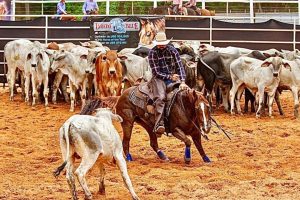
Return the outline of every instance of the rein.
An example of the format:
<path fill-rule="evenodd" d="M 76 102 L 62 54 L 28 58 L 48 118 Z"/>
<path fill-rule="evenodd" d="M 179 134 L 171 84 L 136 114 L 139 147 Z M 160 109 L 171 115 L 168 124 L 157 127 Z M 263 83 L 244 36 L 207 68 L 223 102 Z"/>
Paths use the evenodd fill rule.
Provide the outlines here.
<path fill-rule="evenodd" d="M 200 132 L 201 136 L 207 140 L 209 140 L 208 136 L 205 134 L 202 133 L 204 132 L 200 129 L 199 128 L 195 123 L 194 120 L 188 118 L 192 123 L 196 129 Z M 182 99 L 182 95 L 180 95 L 181 99 L 180 97 L 180 105 L 183 111 L 186 113 L 186 110 L 183 103 Z M 198 109 L 197 107 L 196 109 Z"/>
<path fill-rule="evenodd" d="M 210 118 L 216 127 L 223 132 L 228 139 L 231 140 L 230 136 L 228 135 L 231 134 L 232 136 L 232 133 L 228 131 L 227 131 L 220 126 L 212 116 L 210 116 Z M 200 132 L 201 136 L 207 140 L 209 140 L 208 136 L 205 134 L 202 133 L 204 132 L 200 129 L 199 128 L 195 123 L 193 119 L 192 121 L 190 118 L 190 120 L 196 129 Z M 180 105 L 183 111 L 186 112 L 186 110 L 183 103 L 182 98 L 182 94 L 180 100 Z M 195 108 L 198 109 L 200 108 Z"/>
<path fill-rule="evenodd" d="M 231 138 L 229 136 L 230 133 L 232 136 L 232 133 L 223 129 L 216 121 L 215 119 L 211 117 L 212 120 L 215 126 L 224 133 L 229 140 L 231 140 Z"/>

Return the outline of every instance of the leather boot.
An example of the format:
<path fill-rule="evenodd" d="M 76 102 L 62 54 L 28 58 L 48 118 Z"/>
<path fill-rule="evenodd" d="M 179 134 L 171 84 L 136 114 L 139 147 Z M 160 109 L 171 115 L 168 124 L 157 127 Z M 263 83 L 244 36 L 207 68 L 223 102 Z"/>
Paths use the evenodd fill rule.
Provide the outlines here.
<path fill-rule="evenodd" d="M 165 129 L 163 119 L 158 123 L 158 125 L 156 127 L 155 132 L 157 136 L 157 137 L 161 137 L 161 135 L 165 133 Z"/>
<path fill-rule="evenodd" d="M 165 104 L 163 100 L 157 99 L 155 102 L 155 122 L 154 131 L 157 135 L 157 137 L 161 137 L 162 133 L 163 135 L 165 131 L 164 122 L 164 108 Z"/>

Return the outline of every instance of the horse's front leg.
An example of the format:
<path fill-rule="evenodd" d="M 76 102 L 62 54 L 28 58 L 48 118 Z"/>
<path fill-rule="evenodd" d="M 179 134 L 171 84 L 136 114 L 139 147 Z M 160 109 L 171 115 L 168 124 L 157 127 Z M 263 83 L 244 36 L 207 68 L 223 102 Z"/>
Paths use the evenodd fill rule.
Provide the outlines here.
<path fill-rule="evenodd" d="M 180 140 L 184 142 L 186 146 L 185 149 L 184 159 L 186 164 L 189 164 L 191 160 L 191 154 L 190 149 L 191 145 L 191 141 L 181 129 L 177 128 L 176 127 L 174 133 L 173 131 L 173 136 Z"/>
<path fill-rule="evenodd" d="M 126 161 L 133 161 L 132 157 L 129 151 L 130 143 L 131 136 L 133 127 L 133 122 L 131 122 L 126 120 L 121 123 L 121 124 L 123 131 L 123 140 L 122 142 L 123 146 L 123 150 L 126 157 Z"/>
<path fill-rule="evenodd" d="M 209 158 L 206 154 L 202 146 L 200 133 L 195 133 L 197 134 L 193 134 L 192 137 L 194 143 L 204 162 L 208 163 L 211 162 Z"/>

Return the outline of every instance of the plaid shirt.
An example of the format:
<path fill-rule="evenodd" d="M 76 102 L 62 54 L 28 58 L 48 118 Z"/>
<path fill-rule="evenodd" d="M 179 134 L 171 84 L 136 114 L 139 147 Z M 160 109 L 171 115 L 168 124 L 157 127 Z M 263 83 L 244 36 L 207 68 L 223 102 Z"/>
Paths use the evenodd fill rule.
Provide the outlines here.
<path fill-rule="evenodd" d="M 172 45 L 167 45 L 165 49 L 160 49 L 155 46 L 153 49 L 151 49 L 148 55 L 149 63 L 152 70 L 152 74 L 156 77 L 165 80 L 170 80 L 172 74 L 179 74 L 180 78 L 181 81 L 185 81 L 186 76 L 184 68 L 178 52 Z"/>

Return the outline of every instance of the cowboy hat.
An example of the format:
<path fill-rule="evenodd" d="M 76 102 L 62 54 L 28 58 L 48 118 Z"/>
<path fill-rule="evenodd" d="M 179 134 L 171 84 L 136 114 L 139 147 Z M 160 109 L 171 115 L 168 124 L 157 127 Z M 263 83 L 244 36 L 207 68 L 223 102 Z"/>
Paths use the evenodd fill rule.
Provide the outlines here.
<path fill-rule="evenodd" d="M 156 35 L 155 40 L 155 44 L 158 45 L 167 45 L 169 43 L 171 39 L 169 40 L 168 41 L 165 33 L 166 32 L 158 32 Z"/>

